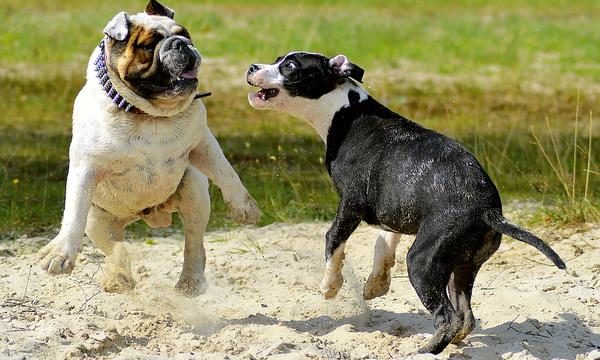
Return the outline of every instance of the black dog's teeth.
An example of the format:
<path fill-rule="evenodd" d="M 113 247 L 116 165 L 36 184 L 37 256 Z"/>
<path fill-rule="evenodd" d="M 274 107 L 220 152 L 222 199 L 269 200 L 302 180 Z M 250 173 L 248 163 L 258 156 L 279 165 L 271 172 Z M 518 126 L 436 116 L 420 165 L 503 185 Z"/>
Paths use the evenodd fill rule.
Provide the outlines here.
<path fill-rule="evenodd" d="M 262 89 L 258 92 L 260 96 L 260 98 L 264 101 L 265 101 L 278 95 L 279 91 L 278 89 Z"/>

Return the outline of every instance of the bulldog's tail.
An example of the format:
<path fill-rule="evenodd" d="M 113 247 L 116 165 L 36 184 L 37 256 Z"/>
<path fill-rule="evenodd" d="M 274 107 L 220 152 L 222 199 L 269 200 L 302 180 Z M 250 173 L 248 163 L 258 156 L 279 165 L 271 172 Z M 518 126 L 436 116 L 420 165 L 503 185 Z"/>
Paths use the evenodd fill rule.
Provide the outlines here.
<path fill-rule="evenodd" d="M 501 233 L 509 236 L 515 239 L 526 243 L 534 247 L 544 254 L 549 259 L 560 269 L 566 269 L 566 265 L 560 257 L 551 247 L 538 237 L 529 232 L 518 227 L 518 226 L 511 223 L 496 209 L 490 209 L 482 213 L 482 220 L 494 230 Z"/>

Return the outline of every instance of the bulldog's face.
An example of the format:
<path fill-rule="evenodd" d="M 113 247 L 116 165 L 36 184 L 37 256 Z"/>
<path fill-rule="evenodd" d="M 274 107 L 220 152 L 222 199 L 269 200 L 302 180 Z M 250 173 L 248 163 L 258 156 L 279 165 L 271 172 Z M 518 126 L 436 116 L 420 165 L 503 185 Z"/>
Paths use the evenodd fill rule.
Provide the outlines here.
<path fill-rule="evenodd" d="M 198 82 L 197 76 L 201 58 L 199 53 L 193 45 L 188 31 L 173 20 L 174 12 L 155 1 L 151 0 L 145 13 L 130 15 L 124 12 L 119 13 L 109 22 L 104 31 L 108 38 L 106 43 L 107 63 L 110 73 L 115 74 L 130 91 L 158 107 L 172 107 L 181 102 L 187 101 L 195 93 Z M 119 83 L 113 79 L 113 84 Z M 135 104 L 134 99 L 130 100 Z"/>
<path fill-rule="evenodd" d="M 315 100 L 332 91 L 345 82 L 348 77 L 361 81 L 364 71 L 359 67 L 349 62 L 344 55 L 329 58 L 321 54 L 305 52 L 293 52 L 284 56 L 280 56 L 271 64 L 252 64 L 246 74 L 246 79 L 249 85 L 260 88 L 259 92 L 248 94 L 249 103 L 256 109 L 269 109 L 287 112 L 291 108 L 307 102 L 303 99 Z"/>

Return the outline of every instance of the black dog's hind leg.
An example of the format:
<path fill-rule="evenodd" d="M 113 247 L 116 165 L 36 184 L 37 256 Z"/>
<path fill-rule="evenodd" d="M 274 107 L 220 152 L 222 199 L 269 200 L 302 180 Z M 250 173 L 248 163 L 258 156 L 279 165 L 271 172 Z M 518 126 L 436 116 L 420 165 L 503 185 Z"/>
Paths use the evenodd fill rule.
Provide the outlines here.
<path fill-rule="evenodd" d="M 391 282 L 391 269 L 395 264 L 395 254 L 396 248 L 401 237 L 401 234 L 394 233 L 382 230 L 378 236 L 375 246 L 373 265 L 372 271 L 367 280 L 363 289 L 363 298 L 366 300 L 385 295 L 389 290 Z"/>
<path fill-rule="evenodd" d="M 454 337 L 451 342 L 458 345 L 475 327 L 475 319 L 472 312 L 471 305 L 471 299 L 474 280 L 479 268 L 472 264 L 457 266 L 452 273 L 448 285 L 448 292 L 449 298 L 458 316 L 462 322 L 462 327 Z"/>
<path fill-rule="evenodd" d="M 422 224 L 416 238 L 407 255 L 407 260 L 409 280 L 416 291 L 422 303 L 433 316 L 435 332 L 428 344 L 418 350 L 419 353 L 429 353 L 438 354 L 453 340 L 455 336 L 462 328 L 462 321 L 455 310 L 446 292 L 447 285 L 455 265 L 453 257 L 448 254 L 449 247 L 456 243 L 456 239 L 460 238 L 460 232 L 457 233 L 454 229 L 432 232 L 426 230 L 429 226 Z M 430 227 L 435 229 L 435 224 Z"/>
<path fill-rule="evenodd" d="M 335 220 L 326 235 L 325 259 L 326 263 L 325 275 L 321 283 L 321 291 L 325 299 L 331 299 L 338 293 L 343 283 L 342 268 L 345 255 L 344 252 L 345 242 L 360 223 L 361 217 L 356 206 L 348 202 L 341 201 L 338 207 Z"/>
<path fill-rule="evenodd" d="M 480 246 L 471 253 L 475 255 L 466 263 L 458 265 L 455 267 L 448 283 L 448 292 L 450 300 L 459 317 L 462 319 L 463 323 L 462 327 L 451 342 L 454 344 L 458 344 L 473 330 L 476 324 L 471 307 L 471 297 L 475 278 L 481 266 L 498 248 L 500 244 L 501 234 L 494 231 L 489 231 L 479 238 L 483 240 L 476 239 L 474 243 Z"/>

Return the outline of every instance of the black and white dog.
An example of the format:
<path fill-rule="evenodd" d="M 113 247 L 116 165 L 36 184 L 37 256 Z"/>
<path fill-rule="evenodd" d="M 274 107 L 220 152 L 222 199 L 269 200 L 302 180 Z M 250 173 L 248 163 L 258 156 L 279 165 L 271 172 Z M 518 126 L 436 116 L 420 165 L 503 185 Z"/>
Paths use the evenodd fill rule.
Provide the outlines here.
<path fill-rule="evenodd" d="M 358 84 L 365 72 L 342 55 L 329 58 L 317 53 L 293 52 L 279 58 L 272 64 L 252 64 L 246 74 L 247 83 L 262 90 L 249 94 L 249 102 L 255 109 L 271 109 L 291 114 L 310 123 L 326 143 L 326 166 L 340 196 L 336 217 L 326 236 L 326 271 L 321 286 L 324 297 L 328 299 L 335 296 L 343 283 L 342 271 L 345 242 L 362 220 L 383 229 L 376 242 L 373 269 L 364 287 L 364 299 L 370 299 L 387 293 L 391 280 L 390 269 L 394 264 L 395 250 L 401 234 L 417 234 L 407 256 L 409 279 L 423 304 L 433 314 L 436 331 L 431 341 L 418 351 L 440 353 L 450 342 L 458 343 L 474 329 L 475 323 L 470 304 L 474 281 L 480 267 L 499 247 L 502 233 L 536 247 L 560 269 L 565 269 L 565 264 L 547 244 L 532 234 L 510 223 L 503 217 L 501 201 L 496 187 L 473 155 L 458 143 L 434 131 L 425 128 L 391 111 L 369 96 Z"/>

